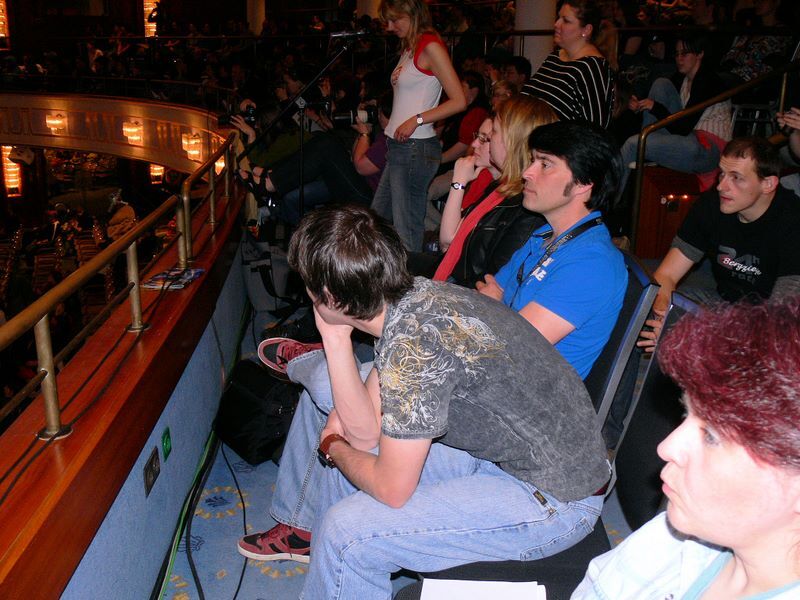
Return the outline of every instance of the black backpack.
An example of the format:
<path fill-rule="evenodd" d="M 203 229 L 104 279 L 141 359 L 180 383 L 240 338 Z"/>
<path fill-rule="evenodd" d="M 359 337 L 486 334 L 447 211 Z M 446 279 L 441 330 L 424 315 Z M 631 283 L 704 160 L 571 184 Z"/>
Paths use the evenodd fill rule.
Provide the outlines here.
<path fill-rule="evenodd" d="M 271 459 L 277 461 L 280 457 L 299 397 L 299 386 L 279 381 L 270 375 L 266 368 L 251 360 L 240 360 L 234 368 L 220 402 L 215 424 L 215 429 L 220 439 L 251 465 L 256 465 Z"/>

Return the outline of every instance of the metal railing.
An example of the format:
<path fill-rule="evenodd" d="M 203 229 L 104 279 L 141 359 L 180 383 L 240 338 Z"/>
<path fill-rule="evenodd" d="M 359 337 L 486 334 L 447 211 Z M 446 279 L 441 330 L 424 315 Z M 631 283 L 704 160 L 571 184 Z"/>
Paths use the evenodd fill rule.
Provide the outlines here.
<path fill-rule="evenodd" d="M 185 180 L 180 197 L 173 195 L 139 222 L 132 230 L 106 248 L 0 327 L 0 350 L 5 348 L 32 329 L 34 333 L 38 365 L 38 374 L 1 409 L 0 420 L 9 414 L 26 399 L 40 382 L 45 406 L 46 424 L 39 434 L 42 439 L 58 438 L 69 434 L 70 430 L 61 423 L 55 365 L 59 363 L 96 329 L 97 325 L 127 296 L 130 301 L 131 322 L 127 330 L 138 333 L 148 327 L 143 321 L 139 282 L 137 241 L 174 209 L 177 232 L 176 239 L 180 269 L 186 269 L 194 257 L 191 230 L 191 186 L 205 176 L 208 176 L 208 191 L 205 197 L 209 203 L 209 224 L 212 229 L 216 227 L 216 161 L 225 156 L 225 166 L 223 171 L 225 196 L 229 197 L 234 154 L 232 148 L 236 135 L 232 132 L 214 153 Z M 126 256 L 128 284 L 95 319 L 86 326 L 57 356 L 53 356 L 49 322 L 51 312 L 61 303 L 78 291 L 124 252 Z"/>
<path fill-rule="evenodd" d="M 786 98 L 786 91 L 789 73 L 800 70 L 800 58 L 786 65 L 775 69 L 764 75 L 745 83 L 741 84 L 704 101 L 669 116 L 659 121 L 644 127 L 639 134 L 636 165 L 635 183 L 632 209 L 631 214 L 631 243 L 634 248 L 637 240 L 637 231 L 644 174 L 643 166 L 645 162 L 646 146 L 647 138 L 653 133 L 679 120 L 695 114 L 704 110 L 710 106 L 729 99 L 743 92 L 757 87 L 765 83 L 782 77 L 778 108 L 779 112 L 783 111 Z"/>

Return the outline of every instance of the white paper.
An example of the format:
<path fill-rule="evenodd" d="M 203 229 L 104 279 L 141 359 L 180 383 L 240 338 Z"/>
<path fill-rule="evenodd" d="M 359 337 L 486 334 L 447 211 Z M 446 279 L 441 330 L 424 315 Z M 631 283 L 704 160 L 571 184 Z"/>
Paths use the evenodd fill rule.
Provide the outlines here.
<path fill-rule="evenodd" d="M 546 600 L 546 594 L 545 587 L 534 582 L 471 581 L 458 580 L 424 579 L 420 600 L 542 600 Z"/>

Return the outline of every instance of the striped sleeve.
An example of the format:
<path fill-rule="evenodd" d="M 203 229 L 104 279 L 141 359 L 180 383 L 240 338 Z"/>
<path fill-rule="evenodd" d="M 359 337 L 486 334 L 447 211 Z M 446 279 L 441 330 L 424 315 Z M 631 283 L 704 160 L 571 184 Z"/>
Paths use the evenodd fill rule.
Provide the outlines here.
<path fill-rule="evenodd" d="M 609 125 L 612 111 L 613 95 L 611 72 L 607 62 L 602 57 L 586 57 L 573 61 L 564 62 L 559 59 L 557 54 L 553 53 L 549 56 L 527 84 L 523 88 L 522 93 L 538 97 L 548 103 L 562 120 L 576 120 L 583 119 L 604 127 Z"/>

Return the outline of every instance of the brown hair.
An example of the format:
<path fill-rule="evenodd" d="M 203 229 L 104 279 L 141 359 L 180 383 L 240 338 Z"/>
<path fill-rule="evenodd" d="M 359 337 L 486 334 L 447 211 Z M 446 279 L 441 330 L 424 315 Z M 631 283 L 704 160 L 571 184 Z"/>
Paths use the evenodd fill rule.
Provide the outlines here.
<path fill-rule="evenodd" d="M 423 33 L 435 31 L 433 27 L 431 16 L 427 4 L 422 0 L 381 0 L 378 11 L 379 17 L 383 23 L 389 20 L 400 16 L 407 15 L 410 19 L 410 27 L 409 34 L 401 41 L 403 50 L 409 50 L 415 48 L 419 38 Z"/>

